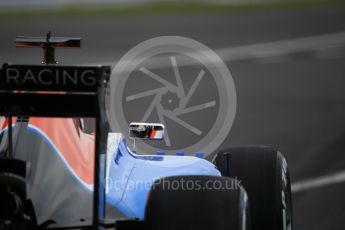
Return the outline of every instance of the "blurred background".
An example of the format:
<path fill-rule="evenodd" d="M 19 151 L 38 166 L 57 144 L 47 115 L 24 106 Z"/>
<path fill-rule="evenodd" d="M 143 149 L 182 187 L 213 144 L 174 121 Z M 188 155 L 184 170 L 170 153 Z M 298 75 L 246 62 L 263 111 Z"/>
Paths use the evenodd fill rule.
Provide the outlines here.
<path fill-rule="evenodd" d="M 184 1 L 160 0 L 4 0 L 0 0 L 0 62 L 33 64 L 42 61 L 42 51 L 35 49 L 19 49 L 14 47 L 14 40 L 17 35 L 44 36 L 47 31 L 51 31 L 53 36 L 83 37 L 82 50 L 57 50 L 56 55 L 61 64 L 91 64 L 102 63 L 113 64 L 132 47 L 143 41 L 157 36 L 170 35 L 185 36 L 196 40 L 215 50 L 227 65 L 233 76 L 237 93 L 237 112 L 233 126 L 225 141 L 219 148 L 238 145 L 255 144 L 275 146 L 284 153 L 289 164 L 293 188 L 294 225 L 296 230 L 311 229 L 345 229 L 345 223 L 345 36 L 345 0 L 220 0 L 206 1 L 188 0 Z M 161 73 L 172 71 L 167 67 L 161 67 Z"/>

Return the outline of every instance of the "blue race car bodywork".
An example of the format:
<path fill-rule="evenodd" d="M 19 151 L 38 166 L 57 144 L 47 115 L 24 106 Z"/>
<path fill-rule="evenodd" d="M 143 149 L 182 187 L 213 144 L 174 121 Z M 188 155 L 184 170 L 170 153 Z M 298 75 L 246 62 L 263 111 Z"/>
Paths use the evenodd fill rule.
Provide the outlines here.
<path fill-rule="evenodd" d="M 17 158 L 28 162 L 38 168 L 29 173 L 27 182 L 30 196 L 36 209 L 37 218 L 39 223 L 52 219 L 60 224 L 67 224 L 89 215 L 91 211 L 91 197 L 93 193 L 93 184 L 88 183 L 79 175 L 75 167 L 71 167 L 71 163 L 65 156 L 72 154 L 72 149 L 68 148 L 66 152 L 59 148 L 58 142 L 67 143 L 71 134 L 75 132 L 71 120 L 62 121 L 45 119 L 31 119 L 31 123 L 26 127 L 21 128 L 21 141 L 17 147 L 26 151 L 18 151 Z M 121 133 L 108 133 L 106 172 L 106 204 L 112 209 L 107 209 L 109 219 L 126 217 L 144 219 L 144 213 L 148 194 L 154 181 L 162 178 L 171 176 L 206 175 L 221 176 L 215 165 L 204 159 L 198 157 L 188 156 L 154 155 L 137 154 L 130 150 L 124 137 Z M 54 141 L 54 137 L 45 132 L 49 130 L 59 129 L 60 133 Z M 7 132 L 7 128 L 0 131 L 0 136 Z M 70 128 L 65 133 L 61 132 L 63 127 Z M 79 204 L 83 202 L 84 206 L 75 206 L 72 202 Z M 40 126 L 34 125 L 35 121 L 40 121 Z M 77 166 L 81 166 L 82 162 L 78 162 Z M 87 167 L 92 171 L 92 165 Z M 46 128 L 43 123 L 49 124 Z M 82 154 L 76 152 L 73 154 Z"/>
<path fill-rule="evenodd" d="M 126 141 L 122 135 L 118 133 L 110 133 L 108 137 L 107 170 L 107 189 L 106 187 L 107 202 L 114 206 L 121 212 L 128 217 L 135 217 L 143 219 L 147 196 L 153 182 L 158 179 L 171 176 L 190 175 L 207 175 L 220 176 L 220 173 L 213 164 L 206 160 L 197 157 L 187 156 L 170 156 L 142 155 L 136 154 L 131 151 L 127 145 Z"/>

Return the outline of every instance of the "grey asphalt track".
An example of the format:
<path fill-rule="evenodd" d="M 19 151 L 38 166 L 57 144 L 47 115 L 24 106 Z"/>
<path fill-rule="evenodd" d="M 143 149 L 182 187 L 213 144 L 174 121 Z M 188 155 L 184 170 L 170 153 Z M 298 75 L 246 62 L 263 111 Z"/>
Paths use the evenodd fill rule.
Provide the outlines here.
<path fill-rule="evenodd" d="M 320 50 L 307 51 L 262 58 L 250 58 L 226 63 L 232 73 L 237 91 L 238 106 L 234 125 L 222 147 L 249 144 L 271 145 L 280 149 L 285 155 L 290 167 L 292 182 L 305 180 L 337 172 L 345 169 L 345 77 L 345 47 L 327 48 Z M 345 8 L 303 9 L 272 11 L 220 13 L 203 13 L 133 17 L 67 18 L 33 19 L 0 19 L 0 62 L 25 63 L 37 63 L 42 57 L 41 51 L 33 49 L 16 49 L 13 42 L 15 35 L 30 35 L 39 36 L 50 30 L 58 36 L 83 36 L 83 49 L 57 51 L 57 55 L 62 63 L 93 63 L 115 61 L 129 49 L 143 40 L 162 35 L 178 35 L 193 38 L 214 49 L 285 40 L 341 32 L 345 32 Z M 294 193 L 293 198 L 295 229 L 299 230 L 310 229 L 345 229 L 345 184 L 341 183 Z"/>

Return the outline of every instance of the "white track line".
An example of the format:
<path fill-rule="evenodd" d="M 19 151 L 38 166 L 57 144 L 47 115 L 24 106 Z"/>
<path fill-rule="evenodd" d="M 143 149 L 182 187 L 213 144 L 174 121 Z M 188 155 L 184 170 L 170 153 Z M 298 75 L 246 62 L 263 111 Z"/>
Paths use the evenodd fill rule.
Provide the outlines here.
<path fill-rule="evenodd" d="M 249 45 L 236 47 L 226 48 L 216 50 L 217 54 L 219 54 L 224 61 L 234 61 L 246 59 L 257 58 L 265 58 L 269 57 L 282 56 L 288 54 L 299 52 L 308 51 L 314 51 L 323 50 L 329 48 L 335 48 L 345 46 L 345 32 L 340 32 L 338 33 L 333 33 L 315 36 L 293 39 L 271 42 Z"/>
<path fill-rule="evenodd" d="M 337 48 L 345 46 L 345 32 L 339 32 L 337 33 L 333 33 L 299 38 L 277 41 L 246 45 L 235 47 L 230 47 L 215 49 L 215 51 L 221 58 L 225 62 L 238 61 L 252 59 L 272 58 L 285 56 L 292 53 L 310 51 L 322 51 L 330 49 L 335 50 Z M 151 62 L 150 69 L 161 68 L 170 68 L 172 64 L 161 57 L 156 58 L 152 58 Z M 190 66 L 198 64 L 197 62 L 192 62 L 187 59 L 179 59 L 177 54 L 178 66 Z M 114 55 L 114 60 L 112 61 L 101 63 L 114 66 L 118 60 L 118 55 Z M 201 54 L 207 55 L 207 51 L 199 50 L 200 55 Z"/>
<path fill-rule="evenodd" d="M 344 171 L 340 171 L 333 174 L 328 175 L 315 178 L 292 183 L 292 192 L 295 193 L 303 191 L 327 186 L 345 182 L 345 169 Z"/>

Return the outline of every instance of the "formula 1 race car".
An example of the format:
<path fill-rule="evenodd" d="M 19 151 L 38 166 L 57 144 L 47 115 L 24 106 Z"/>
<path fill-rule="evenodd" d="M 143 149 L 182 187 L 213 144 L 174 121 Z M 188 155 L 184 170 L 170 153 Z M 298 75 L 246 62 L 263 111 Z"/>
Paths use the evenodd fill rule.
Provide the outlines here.
<path fill-rule="evenodd" d="M 202 158 L 202 154 L 194 156 L 155 154 L 138 153 L 127 145 L 126 138 L 123 134 L 109 132 L 105 109 L 105 93 L 110 74 L 110 66 L 59 66 L 55 60 L 54 51 L 55 47 L 80 47 L 80 38 L 51 37 L 49 32 L 47 37 L 17 37 L 17 46 L 43 47 L 45 53 L 43 65 L 16 65 L 4 64 L 0 70 L 0 116 L 0 178 L 0 229 L 176 229 L 234 229 L 281 230 L 292 229 L 292 208 L 289 172 L 287 163 L 282 154 L 274 148 L 262 146 L 247 146 L 224 149 L 215 154 L 212 162 Z M 135 122 L 130 124 L 128 138 L 146 140 L 158 140 L 164 137 L 164 124 Z"/>

